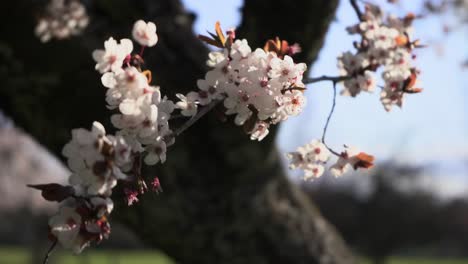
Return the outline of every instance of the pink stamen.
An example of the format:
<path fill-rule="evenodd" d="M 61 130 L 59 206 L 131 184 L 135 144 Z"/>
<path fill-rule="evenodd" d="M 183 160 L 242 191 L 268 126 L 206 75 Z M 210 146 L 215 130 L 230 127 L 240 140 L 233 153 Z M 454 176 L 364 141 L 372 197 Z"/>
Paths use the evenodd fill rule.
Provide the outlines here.
<path fill-rule="evenodd" d="M 111 55 L 109 58 L 109 62 L 111 65 L 115 63 L 117 61 L 117 57 L 115 55 Z"/>
<path fill-rule="evenodd" d="M 152 190 L 156 192 L 162 192 L 162 189 L 161 184 L 158 177 L 155 177 L 153 181 L 151 183 Z"/>
<path fill-rule="evenodd" d="M 137 195 L 138 197 L 138 193 L 137 191 L 125 188 L 124 191 L 124 192 L 126 196 L 127 205 L 130 206 L 139 201 Z"/>

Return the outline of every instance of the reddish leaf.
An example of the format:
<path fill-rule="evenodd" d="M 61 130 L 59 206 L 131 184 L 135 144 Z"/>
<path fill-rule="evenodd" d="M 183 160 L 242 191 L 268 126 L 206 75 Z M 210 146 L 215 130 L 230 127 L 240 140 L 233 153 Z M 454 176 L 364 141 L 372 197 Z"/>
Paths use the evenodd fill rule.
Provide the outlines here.
<path fill-rule="evenodd" d="M 280 54 L 284 56 L 284 55 L 288 54 L 289 49 L 289 45 L 287 41 L 284 40 L 282 41 L 281 42 Z"/>
<path fill-rule="evenodd" d="M 281 43 L 278 37 L 276 37 L 275 40 L 271 39 L 267 41 L 264 47 L 264 50 L 267 52 L 273 52 L 278 53 L 281 47 Z"/>
<path fill-rule="evenodd" d="M 414 87 L 417 81 L 417 76 L 418 72 L 417 71 L 413 69 L 411 74 L 404 82 L 403 91 L 406 93 L 410 93 L 414 94 L 415 93 L 419 93 L 423 91 L 423 89 L 421 88 L 416 88 Z"/>
<path fill-rule="evenodd" d="M 362 168 L 367 169 L 373 167 L 374 157 L 363 152 L 360 152 L 359 154 L 353 157 L 353 158 L 357 159 L 357 161 L 354 165 L 354 169 Z"/>
<path fill-rule="evenodd" d="M 406 90 L 405 92 L 411 94 L 421 93 L 423 90 L 422 88 L 411 88 L 410 90 Z"/>
<path fill-rule="evenodd" d="M 293 55 L 289 53 L 291 52 L 291 47 L 287 41 L 283 40 L 280 40 L 277 36 L 275 39 L 271 39 L 266 42 L 264 48 L 265 52 L 275 52 L 279 58 L 284 58 L 285 55 Z M 297 46 L 296 46 L 293 49 L 296 51 L 292 54 L 297 53 Z"/>
<path fill-rule="evenodd" d="M 36 189 L 41 191 L 41 194 L 45 200 L 52 201 L 60 202 L 73 195 L 74 193 L 74 189 L 70 186 L 63 186 L 59 184 L 53 183 L 51 184 L 27 185 L 28 187 Z"/>
<path fill-rule="evenodd" d="M 208 44 L 221 48 L 225 47 L 216 41 L 206 36 L 202 35 L 198 35 L 198 38 Z"/>

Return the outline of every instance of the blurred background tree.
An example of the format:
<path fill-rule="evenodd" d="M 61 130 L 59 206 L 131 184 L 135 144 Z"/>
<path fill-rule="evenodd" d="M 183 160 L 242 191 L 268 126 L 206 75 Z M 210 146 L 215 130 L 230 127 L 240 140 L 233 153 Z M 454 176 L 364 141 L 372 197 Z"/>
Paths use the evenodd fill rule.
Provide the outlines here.
<path fill-rule="evenodd" d="M 344 237 L 348 244 L 358 252 L 369 257 L 376 264 L 387 263 L 388 258 L 393 255 L 424 255 L 460 257 L 467 257 L 466 242 L 468 203 L 467 199 L 460 197 L 455 199 L 445 200 L 437 196 L 433 191 L 421 187 L 426 172 L 424 168 L 390 162 L 381 165 L 369 176 L 366 190 L 359 190 L 357 182 L 363 180 L 356 178 L 364 175 L 356 175 L 342 185 L 338 186 L 325 178 L 318 183 L 304 185 L 304 189 L 317 204 L 324 217 L 334 225 Z"/>
<path fill-rule="evenodd" d="M 301 188 L 288 179 L 275 144 L 276 129 L 262 143 L 252 142 L 239 128 L 228 122 L 224 123 L 213 112 L 179 138 L 168 154 L 168 160 L 164 165 L 149 169 L 146 173 L 159 176 L 165 191 L 160 195 L 147 195 L 135 206 L 127 207 L 119 190 L 113 194 L 119 208 L 112 215 L 113 234 L 99 248 L 151 249 L 158 248 L 180 263 L 354 263 L 353 255 L 335 230 L 334 225 L 357 255 L 366 255 L 376 263 L 385 263 L 390 255 L 411 255 L 467 257 L 468 207 L 467 197 L 462 195 L 453 199 L 442 198 L 432 189 L 419 188 L 427 175 L 435 170 L 421 164 L 408 166 L 397 163 L 382 164 L 370 175 L 360 175 L 329 181 L 327 177 Z M 205 64 L 208 48 L 198 41 L 192 29 L 196 17 L 178 0 L 83 0 L 91 17 L 90 25 L 83 35 L 66 40 L 43 44 L 33 35 L 36 19 L 48 0 L 3 1 L 0 10 L 0 110 L 13 119 L 14 123 L 61 159 L 61 146 L 70 139 L 70 129 L 78 127 L 88 127 L 93 120 L 100 120 L 110 129 L 109 113 L 104 104 L 105 90 L 101 84 L 90 54 L 109 37 L 121 38 L 128 37 L 133 24 L 138 18 L 156 22 L 160 39 L 157 47 L 145 51 L 147 65 L 153 72 L 154 83 L 161 86 L 162 91 L 173 98 L 175 93 L 191 90 L 207 69 Z M 432 153 L 438 163 L 446 159 L 444 152 L 454 145 L 464 147 L 467 142 L 460 139 L 461 126 L 451 127 L 465 117 L 459 107 L 462 97 L 449 88 L 456 83 L 451 67 L 423 67 L 424 86 L 429 88 L 403 110 L 383 119 L 379 112 L 369 113 L 371 98 L 363 97 L 358 105 L 342 99 L 340 106 L 347 115 L 337 115 L 334 123 L 341 129 L 333 129 L 329 136 L 345 140 L 360 138 L 362 144 L 377 151 L 386 144 L 405 153 L 395 142 L 396 136 L 407 140 L 407 135 L 396 133 L 409 127 L 424 131 L 424 136 L 415 138 L 412 134 L 411 146 L 417 141 L 423 153 L 409 157 L 403 154 L 403 160 L 412 164 Z M 60 167 L 60 162 L 47 161 L 37 145 L 0 115 L 0 235 L 0 245 L 29 245 L 36 257 L 41 258 L 45 250 L 46 214 L 51 214 L 51 204 L 41 203 L 38 193 L 25 189 L 24 184 L 66 181 L 67 171 Z M 240 24 L 237 34 L 240 38 L 247 38 L 252 47 L 262 46 L 265 40 L 278 36 L 292 43 L 300 43 L 303 50 L 295 59 L 306 62 L 316 75 L 336 71 L 335 56 L 346 47 L 339 46 L 350 18 L 355 22 L 355 14 L 344 8 L 337 12 L 338 0 L 295 1 L 275 0 L 245 0 L 240 11 Z M 283 133 L 279 146 L 290 150 L 300 145 L 303 138 L 309 139 L 315 130 L 321 130 L 319 117 L 328 109 L 329 84 L 315 84 L 309 102 L 315 108 L 281 127 L 295 132 Z M 426 34 L 434 36 L 434 26 L 442 28 L 444 23 L 438 21 L 423 26 Z M 329 39 L 317 67 L 312 67 L 327 34 Z M 218 14 L 222 24 L 227 11 L 213 8 L 210 12 Z M 444 183 L 450 181 L 452 171 L 443 169 Z M 423 1 L 399 1 L 423 8 Z M 458 55 L 463 54 L 457 37 L 453 39 L 458 43 L 453 52 Z M 340 25 L 327 33 L 333 19 Z M 439 58 L 424 61 L 428 64 L 440 64 Z M 424 259 L 419 263 L 445 263 L 437 259 L 433 262 Z M 459 18 L 438 8 L 435 12 Z M 114 252 L 110 258 L 111 263 L 117 263 Z M 356 128 L 353 135 L 347 127 Z M 348 1 L 340 1 L 342 5 L 349 5 Z M 4 260 L 0 249 L 0 264 Z M 87 261 L 86 252 L 81 259 Z M 463 60 L 466 55 L 456 57 Z"/>

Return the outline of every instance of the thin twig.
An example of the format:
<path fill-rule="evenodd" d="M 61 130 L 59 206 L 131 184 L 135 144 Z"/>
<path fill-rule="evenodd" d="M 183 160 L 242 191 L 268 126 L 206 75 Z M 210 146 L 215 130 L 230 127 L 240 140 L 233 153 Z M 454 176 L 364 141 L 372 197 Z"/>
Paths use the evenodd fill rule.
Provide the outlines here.
<path fill-rule="evenodd" d="M 332 106 L 328 116 L 323 130 L 322 139 L 321 141 L 330 152 L 337 156 L 341 155 L 336 151 L 329 147 L 326 143 L 325 138 L 326 140 L 326 135 L 331 118 L 333 115 L 336 105 L 336 101 L 337 91 L 336 84 L 339 82 L 353 78 L 353 76 L 330 76 L 322 75 L 324 76 L 313 78 L 307 78 L 303 80 L 304 85 L 305 84 L 309 84 L 322 81 L 331 81 L 333 84 L 333 97 Z"/>
<path fill-rule="evenodd" d="M 358 5 L 357 0 L 350 0 L 350 2 L 360 21 L 363 21 L 364 17 L 363 14 L 360 9 Z"/>
<path fill-rule="evenodd" d="M 191 118 L 181 126 L 174 131 L 169 136 L 168 134 L 167 139 L 170 139 L 174 137 L 178 136 L 193 125 L 195 123 L 202 117 L 205 115 L 221 102 L 223 100 L 214 100 L 209 104 L 205 106 L 198 111 L 198 113 Z"/>
<path fill-rule="evenodd" d="M 52 253 L 56 246 L 58 242 L 58 241 L 59 240 L 55 239 L 50 247 L 47 252 L 46 256 L 44 257 L 43 264 L 47 264 Z"/>
<path fill-rule="evenodd" d="M 339 82 L 347 80 L 352 78 L 352 76 L 328 76 L 324 75 L 319 77 L 313 78 L 305 78 L 303 81 L 304 84 L 309 84 L 318 82 L 322 81 L 326 81 Z"/>
<path fill-rule="evenodd" d="M 332 106 L 328 116 L 323 130 L 322 139 L 322 143 L 326 146 L 329 151 L 335 155 L 340 156 L 340 154 L 332 149 L 327 145 L 325 141 L 326 137 L 327 130 L 332 116 L 334 112 L 336 104 L 336 96 L 337 94 L 336 83 L 337 82 L 333 81 L 333 97 Z"/>

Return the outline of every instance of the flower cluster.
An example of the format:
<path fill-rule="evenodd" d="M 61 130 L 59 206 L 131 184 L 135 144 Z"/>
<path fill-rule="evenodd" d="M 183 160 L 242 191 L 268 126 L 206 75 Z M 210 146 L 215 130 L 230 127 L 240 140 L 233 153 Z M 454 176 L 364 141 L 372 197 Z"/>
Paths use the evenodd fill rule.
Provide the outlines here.
<path fill-rule="evenodd" d="M 60 39 L 65 39 L 81 33 L 87 26 L 89 22 L 89 18 L 84 5 L 77 0 L 50 0 L 45 10 L 45 13 L 39 20 L 35 30 L 36 34 L 42 42 L 46 42 L 53 38 Z"/>
<path fill-rule="evenodd" d="M 92 242 L 99 242 L 110 234 L 110 226 L 107 219 L 113 208 L 113 203 L 110 197 L 112 193 L 112 188 L 116 186 L 118 180 L 127 179 L 125 172 L 129 171 L 132 165 L 131 154 L 132 150 L 122 137 L 106 135 L 104 128 L 100 123 L 94 122 L 91 131 L 84 129 L 73 129 L 72 134 L 72 140 L 63 147 L 63 154 L 67 159 L 68 166 L 72 172 L 69 181 L 71 187 L 54 184 L 36 186 L 32 187 L 42 190 L 44 198 L 61 203 L 58 213 L 49 220 L 50 236 L 57 240 L 65 248 L 72 249 L 75 253 L 79 253 Z"/>
<path fill-rule="evenodd" d="M 360 151 L 354 147 L 345 146 L 344 152 L 338 153 L 330 151 L 326 145 L 318 140 L 314 140 L 311 142 L 298 148 L 295 152 L 291 152 L 286 155 L 289 160 L 289 169 L 300 169 L 304 171 L 303 180 L 312 180 L 321 176 L 324 172 L 324 165 L 328 162 L 331 153 L 336 155 L 338 158 L 335 164 L 330 167 L 330 173 L 336 177 L 346 173 L 351 168 L 357 169 L 359 168 L 363 168 L 367 169 L 373 166 L 373 156 L 372 156 Z"/>
<path fill-rule="evenodd" d="M 345 149 L 338 155 L 338 159 L 335 164 L 331 166 L 330 171 L 332 175 L 336 176 L 340 176 L 348 171 L 352 168 L 356 170 L 360 168 L 367 169 L 373 167 L 374 157 L 358 150 L 357 148 L 345 145 L 344 147 Z"/>
<path fill-rule="evenodd" d="M 161 98 L 160 88 L 150 85 L 151 79 L 151 74 L 148 70 L 142 72 L 138 63 L 139 55 L 132 55 L 133 45 L 131 39 L 122 39 L 119 43 L 111 37 L 104 44 L 105 49 L 93 51 L 93 57 L 96 62 L 96 70 L 103 74 L 101 80 L 103 85 L 108 88 L 106 95 L 106 101 L 109 109 L 117 109 L 118 113 L 111 116 L 111 122 L 118 130 L 117 135 L 122 136 L 131 146 L 135 152 L 146 152 L 144 162 L 149 165 L 153 165 L 159 162 L 164 162 L 166 158 L 166 137 L 172 133 L 168 122 L 174 109 L 174 103 L 165 97 Z M 140 20 L 136 22 L 133 31 L 134 38 L 144 47 L 153 45 L 157 43 L 156 26 L 152 23 L 146 23 Z"/>
<path fill-rule="evenodd" d="M 204 106 L 214 101 L 222 101 L 224 106 L 226 115 L 235 115 L 234 121 L 236 125 L 244 126 L 246 132 L 250 135 L 252 140 L 262 140 L 269 132 L 268 128 L 272 124 L 276 124 L 287 119 L 291 116 L 295 116 L 301 113 L 306 101 L 303 91 L 306 87 L 302 82 L 303 74 L 307 66 L 303 63 L 296 64 L 290 56 L 265 49 L 257 49 L 253 51 L 246 40 L 234 40 L 232 31 L 229 39 L 222 43 L 223 50 L 210 52 L 207 64 L 213 68 L 205 74 L 205 79 L 198 80 L 197 85 L 199 89 L 197 92 L 191 92 L 186 95 L 177 94 L 180 100 L 175 106 L 182 110 L 182 115 L 191 116 L 196 114 L 199 105 Z M 221 32 L 217 29 L 220 39 L 224 38 Z"/>
<path fill-rule="evenodd" d="M 129 205 L 138 201 L 137 195 L 147 190 L 146 184 L 141 175 L 141 162 L 140 157 L 144 156 L 145 163 L 151 165 L 165 161 L 166 143 L 171 142 L 164 137 L 172 133 L 168 123 L 175 104 L 165 98 L 161 98 L 159 87 L 151 86 L 151 73 L 140 69 L 141 56 L 132 54 L 134 44 L 128 39 L 123 39 L 118 42 L 111 37 L 104 43 L 105 49 L 94 51 L 92 55 L 96 62 L 96 70 L 103 74 L 101 78 L 103 85 L 108 88 L 106 95 L 107 108 L 119 111 L 110 118 L 112 123 L 118 130 L 115 136 L 108 135 L 100 122 L 94 122 L 91 131 L 81 128 L 72 130 L 72 140 L 64 146 L 62 154 L 67 158 L 68 166 L 72 173 L 69 179 L 70 186 L 62 186 L 58 184 L 30 185 L 30 187 L 41 190 L 43 198 L 61 203 L 58 213 L 49 220 L 51 238 L 67 248 L 79 253 L 92 242 L 99 242 L 110 234 L 110 225 L 107 219 L 113 208 L 113 201 L 109 198 L 118 180 L 124 180 L 126 184 L 124 192 Z M 142 47 L 155 45 L 157 41 L 156 25 L 139 21 L 134 26 L 133 34 Z M 154 192 L 162 191 L 157 177 L 150 183 Z M 132 187 L 136 181 L 137 188 Z"/>
<path fill-rule="evenodd" d="M 125 179 L 128 177 L 120 170 L 123 169 L 129 171 L 131 163 L 130 157 L 131 153 L 131 149 L 123 138 L 119 136 L 107 136 L 103 126 L 98 122 L 94 122 L 91 131 L 81 128 L 72 130 L 72 140 L 64 146 L 62 153 L 67 159 L 67 163 L 72 173 L 69 179 L 70 184 L 75 187 L 78 194 L 89 195 L 100 195 L 111 196 L 111 190 L 116 184 L 118 179 Z"/>
<path fill-rule="evenodd" d="M 78 254 L 92 242 L 99 242 L 106 238 L 107 239 L 110 232 L 110 226 L 107 218 L 113 209 L 113 202 L 108 198 L 94 197 L 87 200 L 81 199 L 71 200 L 63 203 L 58 213 L 49 219 L 50 232 L 50 236 L 57 240 L 64 248 L 71 249 L 74 253 Z"/>
<path fill-rule="evenodd" d="M 373 73 L 382 66 L 383 70 L 382 77 L 385 83 L 380 95 L 382 104 L 387 111 L 391 110 L 393 105 L 402 106 L 404 95 L 408 93 L 417 93 L 423 90 L 414 87 L 418 72 L 418 70 L 412 66 L 412 62 L 415 57 L 412 53 L 413 49 L 420 46 L 417 41 L 411 42 L 410 37 L 412 30 L 411 25 L 415 17 L 412 13 L 401 19 L 391 15 L 385 17 L 382 11 L 377 5 L 366 4 L 366 8 L 359 24 L 349 27 L 348 32 L 352 34 L 357 34 L 361 36 L 361 42 L 355 42 L 356 53 L 349 51 L 342 54 L 338 59 L 338 66 L 342 75 L 349 77 L 344 82 L 344 88 L 341 93 L 345 95 L 354 97 L 362 91 L 369 92 L 373 92 L 377 84 Z"/>
<path fill-rule="evenodd" d="M 319 177 L 323 174 L 324 170 L 324 164 L 329 160 L 330 156 L 330 152 L 323 143 L 317 140 L 313 140 L 313 141 L 297 149 L 296 152 L 291 152 L 287 154 L 287 157 L 290 161 L 289 169 L 302 169 L 305 173 L 303 179 L 307 180 Z"/>

